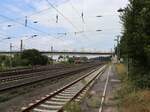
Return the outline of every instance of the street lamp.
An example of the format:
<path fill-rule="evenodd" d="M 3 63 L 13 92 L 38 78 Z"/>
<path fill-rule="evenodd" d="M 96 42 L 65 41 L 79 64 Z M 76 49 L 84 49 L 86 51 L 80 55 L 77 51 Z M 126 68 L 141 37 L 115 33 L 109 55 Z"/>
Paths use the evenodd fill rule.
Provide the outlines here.
<path fill-rule="evenodd" d="M 126 10 L 121 8 L 116 11 L 118 12 L 124 12 Z"/>
<path fill-rule="evenodd" d="M 127 54 L 127 76 L 129 73 L 129 54 Z M 125 12 L 125 10 L 126 9 L 121 8 L 116 11 L 120 13 Z M 128 45 L 127 44 L 127 46 L 128 46 Z"/>

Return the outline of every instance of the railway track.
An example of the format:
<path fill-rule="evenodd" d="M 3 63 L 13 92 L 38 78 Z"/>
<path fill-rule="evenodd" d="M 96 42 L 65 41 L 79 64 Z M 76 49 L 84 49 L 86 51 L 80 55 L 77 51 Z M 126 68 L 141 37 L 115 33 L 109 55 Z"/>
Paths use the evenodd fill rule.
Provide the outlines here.
<path fill-rule="evenodd" d="M 57 90 L 52 93 L 48 94 L 40 99 L 41 100 L 36 100 L 35 102 L 31 103 L 26 107 L 23 107 L 21 111 L 24 112 L 63 112 L 64 106 L 65 106 L 72 101 L 79 101 L 82 95 L 86 93 L 86 92 L 98 77 L 102 75 L 106 67 L 107 66 L 103 66 L 103 67 L 96 69 L 95 69 L 87 74 L 81 77 L 69 84 Z"/>
<path fill-rule="evenodd" d="M 13 69 L 5 71 L 1 71 L 0 74 L 0 78 L 7 77 L 15 76 L 23 74 L 34 73 L 41 72 L 42 71 L 46 71 L 59 69 L 68 68 L 72 68 L 70 66 L 64 65 L 49 65 L 47 66 L 41 66 L 29 68 L 25 68 Z"/>
<path fill-rule="evenodd" d="M 23 74 L 12 76 L 0 77 L 0 84 L 7 83 L 13 81 L 21 80 L 27 78 L 33 77 L 36 76 L 34 77 L 40 76 L 46 74 L 48 74 L 50 72 L 55 72 L 62 69 L 65 70 L 63 69 L 68 69 L 68 66 L 67 68 L 63 67 L 65 68 L 58 68 L 60 69 L 56 68 L 52 70 L 50 69 L 45 71 L 41 71 L 34 73 Z"/>
<path fill-rule="evenodd" d="M 56 70 L 49 72 L 51 71 L 44 71 L 36 73 L 32 73 L 24 75 L 20 75 L 14 76 L 4 77 L 0 78 L 0 92 L 3 91 L 11 89 L 22 86 L 28 85 L 39 82 L 44 80 L 62 78 L 66 77 L 73 74 L 78 73 L 92 67 L 94 67 L 98 64 L 94 65 L 96 64 L 92 65 L 90 65 L 86 66 L 68 69 L 66 68 L 67 69 Z"/>
<path fill-rule="evenodd" d="M 7 83 L 13 81 L 15 81 L 27 78 L 34 77 L 35 75 L 35 77 L 48 74 L 49 73 L 58 72 L 59 71 L 63 71 L 71 69 L 71 67 L 66 66 L 64 67 L 49 68 L 48 70 L 46 66 L 45 71 L 42 70 L 38 72 L 32 73 L 33 72 L 25 74 L 23 73 L 24 74 L 13 75 L 0 77 L 0 84 Z"/>

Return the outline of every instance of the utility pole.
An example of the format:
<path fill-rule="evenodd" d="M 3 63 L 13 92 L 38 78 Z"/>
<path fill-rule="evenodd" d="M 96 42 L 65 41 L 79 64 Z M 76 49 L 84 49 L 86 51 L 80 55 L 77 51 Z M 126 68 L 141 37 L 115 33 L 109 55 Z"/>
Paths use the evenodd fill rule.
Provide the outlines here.
<path fill-rule="evenodd" d="M 10 54 L 11 54 L 13 45 L 12 44 L 11 42 L 10 44 Z M 11 56 L 12 55 L 10 55 L 10 56 Z"/>
<path fill-rule="evenodd" d="M 120 53 L 119 42 L 120 36 L 117 36 L 117 39 L 114 40 L 117 41 L 117 60 L 121 59 L 120 58 Z"/>
<path fill-rule="evenodd" d="M 23 50 L 23 40 L 21 40 L 20 47 L 20 52 L 24 51 Z"/>
<path fill-rule="evenodd" d="M 118 60 L 120 60 L 120 51 L 119 42 L 120 36 L 117 36 L 117 50 L 118 54 L 117 52 L 118 56 Z"/>
<path fill-rule="evenodd" d="M 129 52 L 127 55 L 127 75 L 129 76 L 130 65 Z M 122 13 L 126 11 L 126 9 L 123 9 L 121 8 L 117 10 L 117 12 Z M 128 47 L 128 43 L 127 46 Z M 129 48 L 127 48 L 127 49 L 128 49 Z"/>
<path fill-rule="evenodd" d="M 52 54 L 51 53 L 52 65 L 53 63 L 53 46 L 51 46 L 51 52 Z"/>
<path fill-rule="evenodd" d="M 13 46 L 11 42 L 10 45 L 10 69 L 12 66 L 12 53 L 11 55 L 12 51 Z"/>

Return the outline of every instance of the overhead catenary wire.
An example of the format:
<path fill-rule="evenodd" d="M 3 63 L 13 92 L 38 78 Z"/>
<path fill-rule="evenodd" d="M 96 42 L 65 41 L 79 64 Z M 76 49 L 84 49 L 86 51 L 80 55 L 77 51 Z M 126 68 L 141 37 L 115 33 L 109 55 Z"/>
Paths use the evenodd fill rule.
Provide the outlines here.
<path fill-rule="evenodd" d="M 80 15 L 80 13 L 77 8 L 73 5 L 71 1 L 73 0 L 70 0 L 68 1 L 71 7 L 76 13 L 79 17 Z"/>
<path fill-rule="evenodd" d="M 33 29 L 32 30 L 51 36 L 51 34 L 47 32 L 41 30 L 36 28 L 32 27 L 33 26 L 27 25 L 27 28 Z M 71 24 L 72 23 L 72 25 L 76 30 L 78 30 L 78 31 L 75 32 L 82 32 L 78 30 L 78 27 L 74 23 L 72 23 L 72 21 L 69 20 L 69 18 L 65 16 L 66 18 L 68 18 L 68 20 L 67 21 Z M 40 14 L 41 12 L 51 9 L 51 8 L 48 8 L 27 16 L 28 18 L 36 14 Z M 7 17 L 7 20 L 13 21 L 13 22 L 18 23 L 18 24 L 23 25 L 25 26 L 25 24 L 15 20 L 15 19 L 11 19 L 11 18 L 8 19 Z M 81 13 L 79 14 L 80 16 L 79 17 L 81 17 Z M 83 33 L 80 33 L 84 35 Z M 58 38 L 58 37 L 55 37 Z M 60 14 L 59 14 L 60 15 Z M 64 15 L 64 14 L 63 14 Z M 62 16 L 62 15 L 61 15 Z M 6 17 L 6 16 L 5 17 Z M 24 18 L 23 19 L 24 19 Z M 69 21 L 68 21 L 69 20 Z M 70 22 L 69 21 L 70 21 Z M 61 39 L 60 40 L 61 40 Z"/>
<path fill-rule="evenodd" d="M 25 24 L 24 25 L 25 27 L 27 27 L 27 23 L 28 23 L 27 18 L 31 17 L 32 16 L 36 14 L 43 12 L 43 11 L 46 11 L 46 10 L 51 9 L 51 8 L 47 8 L 40 11 L 38 11 L 36 13 L 33 13 L 34 14 L 28 15 L 28 16 L 25 16 Z M 61 14 L 75 29 L 78 30 L 78 28 L 66 17 L 59 10 L 56 9 L 55 10 L 59 11 L 60 12 L 59 14 Z M 28 28 L 32 29 L 32 30 L 35 30 L 42 33 L 46 33 L 38 29 L 37 29 L 30 26 L 28 26 Z M 16 21 L 16 19 L 11 19 L 5 16 L 5 18 L 7 18 L 7 20 L 10 20 L 10 21 Z M 23 25 L 22 23 L 16 22 L 20 24 Z M 55 7 L 53 7 L 53 5 L 51 4 L 52 5 L 52 8 L 55 8 Z M 77 31 L 77 32 L 80 32 L 80 31 Z M 57 21 L 58 22 L 58 20 Z M 4 17 L 4 16 L 3 16 Z M 19 19 L 19 18 L 18 18 Z M 21 18 L 20 18 L 21 19 Z M 48 35 L 49 35 L 49 34 Z"/>
<path fill-rule="evenodd" d="M 6 37 L 10 37 L 11 39 L 16 37 L 14 36 L 12 36 L 4 34 L 0 32 L 0 35 Z"/>
<path fill-rule="evenodd" d="M 39 31 L 38 32 L 46 34 L 53 37 L 52 35 L 48 33 L 33 27 L 29 25 L 26 26 L 26 27 L 31 29 L 35 31 Z M 0 14 L 0 17 L 2 17 L 9 20 L 19 24 L 23 26 L 24 26 L 24 24 L 17 21 L 13 19 L 6 16 Z"/>
<path fill-rule="evenodd" d="M 83 16 L 85 16 L 84 12 L 85 6 L 84 0 L 83 0 L 82 7 L 82 11 L 81 16 L 83 24 L 83 30 L 85 30 L 85 17 Z"/>
<path fill-rule="evenodd" d="M 74 8 L 76 7 L 72 4 L 71 0 L 69 0 L 69 2 L 72 8 L 76 13 L 80 18 L 81 16 L 81 22 L 82 20 L 83 24 L 85 23 L 84 18 L 83 8 L 81 12 L 79 12 L 77 8 Z"/>
<path fill-rule="evenodd" d="M 48 34 L 46 35 L 52 36 L 52 35 L 48 33 L 33 27 L 28 25 L 28 26 L 15 20 L 16 19 L 12 19 L 8 17 L 1 15 L 2 16 L 4 17 L 2 18 L 6 18 L 8 20 L 15 22 L 19 24 L 24 25 L 28 28 L 33 29 L 31 30 L 37 31 L 41 33 Z M 77 30 L 79 29 L 65 16 L 58 10 L 56 9 L 58 8 L 56 8 L 52 5 L 54 4 L 51 4 L 52 8 L 55 8 L 55 10 L 57 10 L 57 12 L 59 12 L 59 14 L 61 14 L 73 27 Z M 39 13 L 46 10 L 51 9 L 49 8 L 39 11 Z M 76 32 L 80 32 L 82 31 L 78 31 Z M 57 38 L 56 36 L 55 38 Z M 47 1 L 48 1 L 49 0 L 47 0 Z M 54 37 L 54 36 L 53 35 L 53 37 Z"/>
<path fill-rule="evenodd" d="M 39 14 L 48 10 L 51 9 L 50 7 L 48 8 L 46 8 L 35 12 L 28 15 L 24 15 L 27 16 L 29 18 L 35 15 Z M 16 18 L 13 20 L 20 20 L 25 18 L 23 17 L 18 17 L 20 18 Z M 0 21 L 0 23 L 3 23 L 8 21 L 9 20 L 5 21 L 7 20 L 3 21 Z"/>
<path fill-rule="evenodd" d="M 71 20 L 67 17 L 60 11 L 50 2 L 48 1 L 50 0 L 46 0 L 49 5 L 54 9 L 57 11 L 55 12 L 58 12 L 67 22 L 68 20 L 68 24 L 69 22 L 73 27 L 74 28 L 76 29 L 76 32 L 80 32 L 80 31 L 77 26 L 72 23 L 72 21 L 69 21 Z M 88 39 L 88 37 L 84 34 L 82 32 L 82 35 Z"/>
<path fill-rule="evenodd" d="M 29 28 L 33 30 L 47 35 L 51 37 L 55 37 L 53 38 L 63 41 L 65 40 L 63 40 L 58 37 L 52 36 L 52 35 L 48 33 L 33 27 L 29 25 L 28 24 L 26 28 Z M 24 23 L 21 23 L 13 19 L 0 14 L 0 17 L 2 17 L 9 20 L 21 25 L 24 26 Z"/>
<path fill-rule="evenodd" d="M 79 31 L 79 30 L 76 25 L 73 24 L 68 17 L 67 17 L 60 11 L 50 2 L 48 1 L 50 0 L 46 0 L 47 2 L 52 8 L 56 10 L 57 13 L 58 11 L 58 15 L 59 14 L 66 20 L 78 31 Z"/>

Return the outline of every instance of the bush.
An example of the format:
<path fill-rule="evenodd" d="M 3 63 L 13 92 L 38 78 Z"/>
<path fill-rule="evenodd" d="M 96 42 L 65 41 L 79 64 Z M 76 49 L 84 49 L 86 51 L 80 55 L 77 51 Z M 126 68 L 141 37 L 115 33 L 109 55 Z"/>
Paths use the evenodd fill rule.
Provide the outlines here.
<path fill-rule="evenodd" d="M 48 60 L 49 61 L 47 56 L 40 55 L 42 54 L 37 50 L 33 49 L 28 49 L 30 50 L 25 50 L 20 54 L 15 54 L 13 58 L 12 59 L 12 66 L 14 67 L 23 66 L 27 66 L 40 65 L 44 65 L 48 64 Z"/>
<path fill-rule="evenodd" d="M 121 88 L 117 91 L 116 97 L 118 101 L 118 106 L 119 112 L 150 112 L 150 91 L 146 89 L 142 89 L 142 90 L 138 88 L 141 88 L 145 86 L 145 84 L 149 84 L 148 83 L 144 83 L 144 81 L 142 80 L 148 81 L 148 79 L 146 79 L 147 75 L 145 77 L 139 76 L 138 75 L 142 74 L 140 73 L 142 72 L 135 74 L 137 75 L 132 75 L 134 79 L 131 80 L 131 79 L 127 77 L 126 73 L 124 71 L 125 69 L 122 64 L 117 64 L 116 67 L 118 73 L 122 80 L 121 84 Z M 139 78 L 140 77 L 143 79 L 138 80 Z M 139 71 L 141 71 L 140 69 Z M 134 76 L 138 76 L 136 77 Z M 138 87 L 139 86 L 141 87 Z"/>
<path fill-rule="evenodd" d="M 21 53 L 21 59 L 23 60 L 23 64 L 28 65 L 44 65 L 48 64 L 48 57 L 46 56 L 41 55 L 41 54 L 38 50 L 32 49 L 28 49 L 30 50 L 26 50 Z"/>

